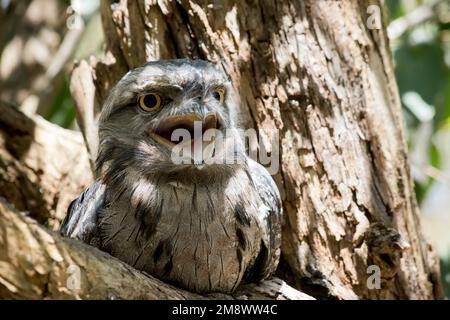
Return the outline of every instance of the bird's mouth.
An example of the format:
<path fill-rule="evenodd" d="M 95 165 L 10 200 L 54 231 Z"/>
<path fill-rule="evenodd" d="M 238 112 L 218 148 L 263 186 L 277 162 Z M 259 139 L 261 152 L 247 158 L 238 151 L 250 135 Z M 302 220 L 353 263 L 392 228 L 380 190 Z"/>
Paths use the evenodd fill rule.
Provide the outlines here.
<path fill-rule="evenodd" d="M 219 119 L 216 113 L 209 113 L 203 117 L 195 113 L 188 114 L 180 115 L 170 117 L 161 122 L 156 129 L 150 130 L 148 133 L 151 138 L 159 143 L 171 148 L 172 147 L 181 143 L 185 143 L 188 141 L 193 141 L 197 139 L 202 139 L 206 131 L 212 129 L 219 130 L 221 126 Z"/>

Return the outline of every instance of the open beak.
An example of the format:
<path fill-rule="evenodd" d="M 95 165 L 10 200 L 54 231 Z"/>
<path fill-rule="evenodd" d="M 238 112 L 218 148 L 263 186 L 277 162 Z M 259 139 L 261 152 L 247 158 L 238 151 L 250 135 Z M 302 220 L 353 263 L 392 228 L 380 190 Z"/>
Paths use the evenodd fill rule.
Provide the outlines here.
<path fill-rule="evenodd" d="M 167 118 L 160 123 L 157 128 L 148 132 L 149 136 L 157 142 L 171 148 L 179 143 L 175 140 L 173 134 L 175 130 L 180 129 L 188 130 L 192 141 L 197 137 L 201 138 L 206 131 L 210 129 L 219 129 L 219 123 L 217 113 L 208 113 L 205 117 L 201 117 L 198 113 L 190 113 L 188 114 L 178 115 Z M 196 129 L 200 132 L 195 132 Z"/>

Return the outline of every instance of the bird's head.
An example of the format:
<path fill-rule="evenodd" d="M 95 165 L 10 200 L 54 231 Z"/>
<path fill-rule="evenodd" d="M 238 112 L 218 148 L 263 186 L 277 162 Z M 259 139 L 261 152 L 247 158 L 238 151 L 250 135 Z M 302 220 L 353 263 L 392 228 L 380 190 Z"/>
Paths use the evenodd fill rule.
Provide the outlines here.
<path fill-rule="evenodd" d="M 150 62 L 139 68 L 129 71 L 113 88 L 102 109 L 99 124 L 99 134 L 100 144 L 97 165 L 98 173 L 105 169 L 119 171 L 126 168 L 140 174 L 164 175 L 189 174 L 195 175 L 214 174 L 228 170 L 234 164 L 216 161 L 234 155 L 242 155 L 242 149 L 233 132 L 234 122 L 231 116 L 232 111 L 236 110 L 236 104 L 229 77 L 212 64 L 202 60 L 181 59 Z M 214 156 L 216 160 L 207 162 Z"/>

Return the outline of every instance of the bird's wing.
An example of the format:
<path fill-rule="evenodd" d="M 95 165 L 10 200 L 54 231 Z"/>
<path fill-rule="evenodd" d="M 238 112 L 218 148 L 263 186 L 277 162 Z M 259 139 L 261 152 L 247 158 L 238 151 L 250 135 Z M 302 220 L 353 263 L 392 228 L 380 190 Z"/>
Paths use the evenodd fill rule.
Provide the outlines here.
<path fill-rule="evenodd" d="M 266 169 L 261 165 L 249 158 L 248 163 L 253 182 L 260 197 L 262 205 L 259 210 L 259 221 L 262 231 L 262 239 L 260 252 L 249 274 L 250 280 L 261 280 L 267 278 L 276 270 L 280 256 L 281 236 L 281 225 L 282 207 L 281 198 L 277 187 L 274 181 Z"/>
<path fill-rule="evenodd" d="M 104 206 L 105 192 L 105 186 L 100 181 L 96 181 L 88 188 L 76 199 L 69 206 L 67 214 L 60 228 L 60 233 L 64 236 L 74 238 L 98 247 L 96 233 L 96 230 L 99 210 Z"/>

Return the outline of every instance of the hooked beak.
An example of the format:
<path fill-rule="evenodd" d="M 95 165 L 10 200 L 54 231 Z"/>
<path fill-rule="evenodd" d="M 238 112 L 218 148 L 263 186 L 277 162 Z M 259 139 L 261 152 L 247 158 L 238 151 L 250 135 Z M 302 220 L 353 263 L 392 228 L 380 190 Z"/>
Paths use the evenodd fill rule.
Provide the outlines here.
<path fill-rule="evenodd" d="M 177 129 L 182 129 L 187 130 L 192 140 L 197 137 L 201 138 L 206 131 L 210 129 L 219 129 L 220 125 L 218 115 L 215 113 L 208 113 L 203 117 L 196 113 L 190 113 L 188 114 L 178 115 L 167 118 L 160 122 L 157 128 L 148 132 L 148 134 L 153 140 L 170 148 L 178 144 L 178 141 L 175 141 L 173 134 Z M 199 130 L 199 133 L 194 131 Z"/>

